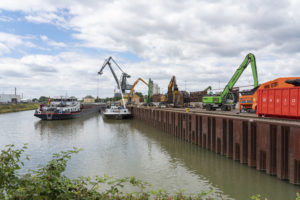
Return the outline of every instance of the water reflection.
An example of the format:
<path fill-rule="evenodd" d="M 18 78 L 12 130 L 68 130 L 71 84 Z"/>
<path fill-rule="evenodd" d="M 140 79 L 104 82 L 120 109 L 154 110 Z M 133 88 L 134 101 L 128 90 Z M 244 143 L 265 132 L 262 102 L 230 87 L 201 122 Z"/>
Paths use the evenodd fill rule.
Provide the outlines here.
<path fill-rule="evenodd" d="M 84 120 L 76 119 L 72 119 L 74 120 L 62 120 L 50 121 L 40 120 L 34 123 L 34 127 L 36 131 L 40 133 L 41 135 L 50 133 L 55 134 L 60 134 L 63 132 L 67 134 L 71 134 L 75 133 L 79 130 L 81 130 L 84 124 Z"/>
<path fill-rule="evenodd" d="M 34 125 L 35 130 L 38 132 L 42 135 L 51 133 L 52 134 L 71 134 L 69 135 L 75 134 L 83 130 L 84 125 L 87 120 L 95 118 L 97 122 L 98 120 L 99 122 L 100 115 L 97 113 L 85 117 L 83 118 L 79 118 L 68 120 L 55 120 L 51 121 L 41 120 L 35 122 Z"/>
<path fill-rule="evenodd" d="M 226 194 L 228 194 L 236 199 L 247 199 L 254 194 L 261 194 L 266 196 L 271 199 L 295 199 L 296 195 L 296 192 L 299 192 L 299 187 L 280 180 L 275 177 L 256 170 L 238 162 L 204 149 L 181 140 L 173 136 L 155 129 L 144 123 L 137 121 L 133 121 L 130 127 L 137 130 L 151 140 L 149 146 L 153 142 L 160 145 L 163 151 L 167 152 L 171 158 L 169 161 L 173 163 L 173 167 L 179 164 L 182 164 L 201 179 L 210 182 L 216 188 L 220 188 Z"/>
<path fill-rule="evenodd" d="M 118 177 L 135 176 L 152 184 L 154 188 L 164 188 L 173 193 L 184 188 L 189 192 L 197 192 L 211 188 L 224 194 L 226 198 L 231 197 L 237 199 L 248 199 L 253 194 L 259 193 L 273 200 L 280 199 L 293 199 L 298 188 L 288 183 L 226 158 L 188 143 L 139 121 L 133 120 L 105 120 L 98 114 L 85 118 L 61 121 L 42 121 L 34 117 L 32 110 L 23 112 L 0 115 L 1 128 L 0 133 L 0 148 L 9 143 L 20 147 L 25 143 L 29 143 L 27 154 L 31 155 L 31 161 L 25 165 L 31 169 L 48 161 L 55 152 L 71 149 L 75 146 L 85 150 L 72 157 L 65 174 L 71 177 L 84 176 L 93 176 L 106 174 Z"/>

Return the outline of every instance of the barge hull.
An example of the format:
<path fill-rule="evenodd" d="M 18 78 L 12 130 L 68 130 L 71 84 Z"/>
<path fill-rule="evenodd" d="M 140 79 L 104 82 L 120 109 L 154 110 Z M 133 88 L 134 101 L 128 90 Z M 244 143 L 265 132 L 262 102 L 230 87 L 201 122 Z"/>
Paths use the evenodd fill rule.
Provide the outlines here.
<path fill-rule="evenodd" d="M 129 119 L 133 118 L 132 114 L 125 114 L 127 115 L 121 114 L 103 114 L 104 117 L 108 119 L 122 120 L 123 119 Z"/>
<path fill-rule="evenodd" d="M 62 114 L 54 113 L 40 113 L 42 114 L 35 113 L 34 116 L 39 118 L 43 120 L 62 120 L 73 119 L 83 117 L 94 113 L 101 112 L 105 107 L 104 105 L 90 104 L 83 104 L 83 107 L 81 111 L 80 112 L 66 113 Z"/>

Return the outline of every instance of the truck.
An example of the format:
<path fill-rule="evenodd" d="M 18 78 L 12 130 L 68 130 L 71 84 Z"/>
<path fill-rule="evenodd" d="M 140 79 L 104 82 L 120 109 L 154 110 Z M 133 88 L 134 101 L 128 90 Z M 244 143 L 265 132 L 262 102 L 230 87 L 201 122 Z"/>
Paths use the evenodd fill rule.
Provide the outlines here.
<path fill-rule="evenodd" d="M 222 92 L 218 94 L 213 95 L 209 95 L 203 96 L 202 101 L 203 108 L 210 111 L 211 110 L 215 110 L 220 107 L 222 111 L 229 111 L 232 109 L 234 109 L 238 100 L 238 96 L 233 93 L 233 89 L 236 83 L 242 74 L 249 64 L 250 62 L 251 64 L 252 72 L 254 83 L 254 88 L 258 87 L 258 79 L 256 63 L 255 56 L 251 53 L 249 53 L 245 58 L 232 77 Z"/>

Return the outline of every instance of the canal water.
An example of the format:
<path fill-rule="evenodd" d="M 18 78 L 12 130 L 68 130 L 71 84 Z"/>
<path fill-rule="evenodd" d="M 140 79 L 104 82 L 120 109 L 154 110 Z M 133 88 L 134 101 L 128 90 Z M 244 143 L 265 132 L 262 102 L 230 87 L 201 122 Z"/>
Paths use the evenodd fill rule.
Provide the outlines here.
<path fill-rule="evenodd" d="M 134 176 L 151 184 L 154 189 L 163 188 L 172 193 L 182 189 L 195 193 L 212 189 L 216 198 L 231 199 L 250 199 L 250 195 L 259 194 L 273 200 L 280 200 L 295 199 L 296 193 L 300 192 L 298 187 L 254 169 L 222 156 L 181 140 L 137 120 L 116 121 L 112 120 L 105 120 L 98 114 L 87 118 L 61 121 L 42 121 L 33 116 L 33 111 L 25 111 L 16 113 L 0 114 L 0 149 L 9 144 L 14 144 L 19 147 L 28 142 L 28 149 L 25 153 L 31 155 L 31 160 L 25 164 L 26 169 L 35 168 L 41 164 L 45 164 L 51 157 L 53 153 L 78 147 L 84 150 L 73 156 L 69 163 L 66 173 L 69 177 L 86 176 L 101 176 L 105 174 L 116 177 Z"/>

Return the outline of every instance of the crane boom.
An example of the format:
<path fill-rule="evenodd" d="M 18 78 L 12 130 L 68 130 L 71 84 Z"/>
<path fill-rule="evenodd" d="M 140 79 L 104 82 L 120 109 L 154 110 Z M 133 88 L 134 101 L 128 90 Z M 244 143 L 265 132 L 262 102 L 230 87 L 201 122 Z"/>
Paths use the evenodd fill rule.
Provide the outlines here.
<path fill-rule="evenodd" d="M 242 63 L 236 71 L 229 82 L 228 83 L 224 89 L 221 95 L 221 98 L 224 99 L 225 99 L 228 94 L 233 88 L 235 84 L 238 80 L 242 74 L 243 72 L 247 67 L 249 63 L 251 63 L 252 73 L 254 81 L 254 87 L 257 87 L 258 85 L 258 80 L 256 64 L 255 56 L 251 53 L 249 53 L 245 58 Z"/>
<path fill-rule="evenodd" d="M 104 68 L 108 65 L 110 69 L 117 84 L 117 87 L 120 91 L 121 89 L 122 94 L 124 94 L 126 90 L 131 90 L 132 85 L 127 84 L 127 78 L 130 78 L 130 75 L 129 75 L 123 71 L 119 65 L 117 63 L 112 57 L 108 57 L 104 62 L 99 72 L 97 73 L 102 76 Z M 111 61 L 119 68 L 122 73 L 121 77 L 121 81 L 119 81 L 111 65 Z"/>
<path fill-rule="evenodd" d="M 105 60 L 99 72 L 97 73 L 100 75 L 104 74 L 103 73 L 103 71 L 107 64 L 109 66 L 110 70 L 112 73 L 115 80 L 117 84 L 118 89 L 120 89 L 120 84 L 118 79 L 113 69 L 112 68 L 110 61 L 111 60 L 113 60 L 112 57 L 109 57 L 109 58 Z"/>

